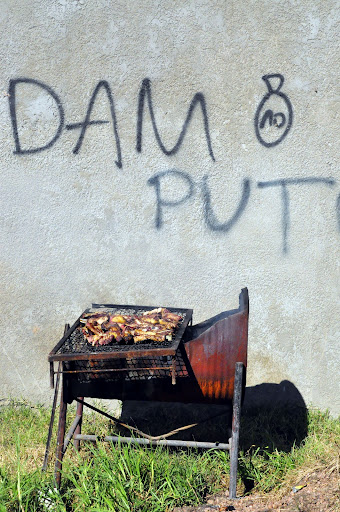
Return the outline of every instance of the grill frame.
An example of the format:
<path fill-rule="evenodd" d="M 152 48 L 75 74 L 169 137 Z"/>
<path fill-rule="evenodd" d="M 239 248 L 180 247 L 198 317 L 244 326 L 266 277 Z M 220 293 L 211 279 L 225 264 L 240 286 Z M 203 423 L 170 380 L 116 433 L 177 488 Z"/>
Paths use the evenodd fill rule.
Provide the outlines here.
<path fill-rule="evenodd" d="M 218 448 L 230 450 L 230 475 L 229 498 L 236 498 L 237 468 L 241 404 L 246 382 L 249 304 L 248 289 L 243 287 L 239 296 L 239 308 L 221 313 L 197 325 L 187 328 L 192 322 L 192 309 L 166 308 L 174 312 L 185 311 L 186 317 L 177 332 L 175 340 L 171 347 L 162 348 L 148 346 L 141 350 L 126 348 L 122 350 L 65 354 L 57 354 L 58 350 L 80 323 L 80 316 L 71 328 L 67 324 L 64 336 L 49 354 L 51 387 L 54 387 L 54 373 L 58 374 L 55 395 L 55 404 L 60 373 L 62 377 L 55 469 L 56 488 L 60 488 L 62 461 L 68 445 L 73 436 L 75 446 L 78 451 L 80 441 L 85 440 L 97 441 L 99 437 L 82 435 L 81 426 L 84 406 L 91 408 L 109 418 L 107 413 L 99 410 L 84 401 L 84 397 L 163 401 L 189 403 L 220 403 L 232 408 L 232 420 L 228 427 L 232 433 L 228 444 L 212 443 L 173 440 L 152 441 L 148 444 L 165 444 L 171 446 L 194 446 L 200 448 Z M 170 366 L 158 368 L 154 365 L 137 369 L 143 372 L 150 371 L 145 385 L 141 385 L 142 375 L 133 382 L 128 382 L 123 378 L 109 386 L 107 377 L 101 378 L 99 373 L 105 373 L 105 368 L 98 368 L 99 374 L 94 369 L 101 361 L 104 366 L 112 361 L 112 366 L 121 364 L 116 359 L 139 359 L 138 365 L 142 364 L 140 358 L 161 358 L 168 355 L 172 362 Z M 65 437 L 67 407 L 74 399 L 78 403 L 76 417 Z M 168 370 L 172 378 L 152 378 L 154 370 Z M 44 466 L 46 465 L 53 423 L 55 405 L 54 405 L 46 448 Z M 91 367 L 92 371 L 72 370 L 84 360 Z M 146 444 L 146 439 L 128 438 L 119 438 L 125 442 Z M 91 382 L 81 382 L 80 373 L 92 375 Z M 148 306 L 137 306 L 138 310 L 146 311 L 155 308 Z M 59 361 L 58 372 L 53 372 L 54 361 Z M 102 306 L 128 308 L 136 306 L 102 305 Z M 106 436 L 104 440 L 115 441 L 114 437 Z M 118 372 L 123 376 L 126 370 L 118 368 Z M 92 307 L 100 307 L 94 303 Z M 128 371 L 135 371 L 129 367 Z"/>

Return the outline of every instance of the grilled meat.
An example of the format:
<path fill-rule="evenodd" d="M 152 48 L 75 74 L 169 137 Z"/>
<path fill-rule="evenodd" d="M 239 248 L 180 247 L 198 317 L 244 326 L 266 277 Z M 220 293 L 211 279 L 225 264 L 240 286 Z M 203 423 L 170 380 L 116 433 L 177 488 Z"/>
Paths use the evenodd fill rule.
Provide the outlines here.
<path fill-rule="evenodd" d="M 114 341 L 117 343 L 123 342 L 127 343 L 132 341 L 136 343 L 148 340 L 151 341 L 163 342 L 172 339 L 172 335 L 182 318 L 181 316 L 170 312 L 165 308 L 157 308 L 139 315 L 122 315 L 118 314 L 112 315 L 106 314 L 102 312 L 98 312 L 91 314 L 85 314 L 80 320 L 81 324 L 86 324 L 82 328 L 83 335 L 91 345 L 95 346 L 108 344 Z"/>
<path fill-rule="evenodd" d="M 85 326 L 86 328 L 94 334 L 99 334 L 99 336 L 102 332 L 102 330 L 101 325 L 106 322 L 107 322 L 109 318 L 107 314 L 95 314 L 87 319 Z"/>

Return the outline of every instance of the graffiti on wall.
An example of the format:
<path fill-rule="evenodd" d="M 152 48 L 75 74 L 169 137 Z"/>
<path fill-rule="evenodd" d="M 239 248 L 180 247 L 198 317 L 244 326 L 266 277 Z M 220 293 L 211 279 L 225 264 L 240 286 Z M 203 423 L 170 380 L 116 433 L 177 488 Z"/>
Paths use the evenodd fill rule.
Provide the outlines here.
<path fill-rule="evenodd" d="M 291 103 L 288 97 L 281 91 L 284 81 L 283 75 L 279 74 L 269 74 L 262 77 L 266 84 L 268 91 L 264 96 L 257 109 L 254 120 L 255 130 L 256 136 L 259 142 L 264 146 L 268 148 L 278 145 L 287 135 L 292 125 L 293 119 L 293 111 Z M 278 84 L 275 86 L 275 80 L 278 80 Z M 270 128 L 266 131 L 266 127 Z"/>
<path fill-rule="evenodd" d="M 200 106 L 201 108 L 205 135 L 209 154 L 212 160 L 215 161 L 210 137 L 208 117 L 205 98 L 202 92 L 196 93 L 193 98 L 190 104 L 187 115 L 182 127 L 180 134 L 176 143 L 171 149 L 167 150 L 162 141 L 157 126 L 154 113 L 152 96 L 151 83 L 150 79 L 144 79 L 139 94 L 138 107 L 137 124 L 136 149 L 138 152 L 142 152 L 142 134 L 145 97 L 146 96 L 153 129 L 157 143 L 164 154 L 170 156 L 177 153 L 181 146 L 191 120 L 195 107 Z"/>
<path fill-rule="evenodd" d="M 175 169 L 170 169 L 156 174 L 148 180 L 148 185 L 154 187 L 155 192 L 156 206 L 154 222 L 155 228 L 160 231 L 164 224 L 164 210 L 168 208 L 175 208 L 186 202 L 193 197 L 197 190 L 200 192 L 204 221 L 207 228 L 213 232 L 217 232 L 228 233 L 238 223 L 245 211 L 250 200 L 252 187 L 256 187 L 260 189 L 265 189 L 271 187 L 278 187 L 281 199 L 279 202 L 280 206 L 281 214 L 282 252 L 287 254 L 289 246 L 289 233 L 291 225 L 291 217 L 290 213 L 291 209 L 289 191 L 291 186 L 316 185 L 334 187 L 337 183 L 335 179 L 319 177 L 287 178 L 278 180 L 262 181 L 252 184 L 250 178 L 244 178 L 241 184 L 241 190 L 238 202 L 235 206 L 232 215 L 227 219 L 219 220 L 215 214 L 209 184 L 209 178 L 206 174 L 197 184 L 188 173 Z M 176 184 L 175 188 L 178 194 L 177 198 L 169 200 L 162 193 L 162 180 L 169 176 L 173 178 Z M 337 215 L 339 223 L 339 214 L 340 196 L 337 200 Z"/>
<path fill-rule="evenodd" d="M 24 78 L 10 80 L 8 92 L 10 112 L 15 148 L 14 153 L 18 155 L 24 155 L 41 152 L 51 148 L 57 141 L 60 137 L 64 129 L 69 130 L 79 129 L 80 133 L 77 141 L 73 149 L 73 154 L 78 154 L 82 146 L 86 132 L 89 126 L 105 124 L 111 122 L 107 120 L 91 120 L 91 115 L 98 93 L 102 88 L 105 92 L 109 103 L 112 125 L 116 148 L 117 158 L 115 162 L 118 168 L 122 168 L 122 155 L 113 95 L 110 86 L 107 81 L 99 81 L 90 98 L 84 121 L 75 123 L 65 124 L 65 115 L 63 106 L 60 98 L 54 90 L 43 82 L 34 79 Z M 59 117 L 58 126 L 54 135 L 44 145 L 30 148 L 23 148 L 20 140 L 17 115 L 17 99 L 16 92 L 19 84 L 26 84 L 33 85 L 45 91 L 54 100 Z"/>
<path fill-rule="evenodd" d="M 18 155 L 27 155 L 44 151 L 53 147 L 64 131 L 78 131 L 78 137 L 72 151 L 76 156 L 81 150 L 88 127 L 111 123 L 116 157 L 115 164 L 120 170 L 124 166 L 114 96 L 109 83 L 104 80 L 99 81 L 91 94 L 83 120 L 65 124 L 65 111 L 59 95 L 48 85 L 36 79 L 24 78 L 10 79 L 8 92 L 10 115 L 15 148 L 14 153 Z M 260 181 L 253 185 L 248 177 L 242 180 L 239 199 L 231 216 L 227 219 L 220 220 L 215 214 L 208 175 L 203 176 L 199 183 L 195 183 L 192 177 L 187 173 L 177 169 L 170 169 L 155 174 L 146 182 L 155 190 L 155 210 L 154 225 L 157 230 L 161 230 L 164 224 L 164 211 L 168 208 L 176 208 L 185 203 L 199 191 L 205 225 L 212 232 L 228 233 L 240 220 L 251 198 L 252 187 L 263 189 L 277 186 L 280 194 L 281 214 L 282 252 L 287 254 L 289 246 L 289 234 L 291 223 L 289 190 L 291 186 L 314 185 L 333 187 L 336 183 L 335 179 L 321 177 L 287 178 L 269 181 Z M 262 78 L 268 89 L 258 106 L 254 118 L 255 133 L 258 141 L 266 148 L 273 148 L 285 139 L 291 129 L 293 121 L 293 109 L 289 98 L 282 90 L 285 78 L 280 74 L 266 74 Z M 216 162 L 211 140 L 207 102 L 202 92 L 195 93 L 190 103 L 176 143 L 169 149 L 161 137 L 156 120 L 151 81 L 146 77 L 142 82 L 138 95 L 136 117 L 136 150 L 139 154 L 143 148 L 143 128 L 145 111 L 148 110 L 155 139 L 162 153 L 170 157 L 179 151 L 184 141 L 195 110 L 199 110 L 205 142 L 202 146 L 203 151 L 207 152 L 212 161 Z M 56 105 L 58 124 L 54 134 L 42 145 L 34 147 L 23 147 L 20 137 L 18 118 L 17 87 L 22 88 L 25 84 L 36 87 L 48 95 Z M 92 119 L 92 113 L 100 91 L 104 91 L 109 107 L 110 119 Z M 162 190 L 163 179 L 170 176 L 176 181 L 177 200 L 164 197 Z M 340 194 L 336 203 L 337 226 L 340 232 Z"/>
<path fill-rule="evenodd" d="M 26 78 L 10 79 L 8 94 L 13 136 L 15 147 L 14 153 L 18 155 L 24 155 L 41 152 L 50 149 L 60 137 L 64 129 L 69 130 L 81 130 L 73 150 L 73 154 L 78 154 L 83 144 L 85 135 L 89 126 L 112 123 L 112 127 L 117 157 L 115 163 L 118 168 L 123 167 L 121 146 L 116 112 L 113 94 L 108 82 L 104 80 L 98 82 L 90 98 L 85 115 L 84 120 L 76 122 L 65 124 L 65 114 L 62 102 L 58 94 L 48 85 L 38 80 Z M 25 84 L 32 85 L 41 89 L 52 98 L 57 108 L 58 116 L 58 126 L 52 137 L 43 145 L 35 147 L 24 148 L 20 140 L 18 121 L 17 87 Z M 209 128 L 209 124 L 206 101 L 203 93 L 199 92 L 194 95 L 190 103 L 189 108 L 177 141 L 172 148 L 167 149 L 161 138 L 155 116 L 150 79 L 144 79 L 141 86 L 138 97 L 136 132 L 136 152 L 142 152 L 144 110 L 147 105 L 151 119 L 153 130 L 158 146 L 165 155 L 171 156 L 177 153 L 182 145 L 192 119 L 193 114 L 196 108 L 200 108 L 202 114 L 203 128 L 208 152 L 212 160 L 216 160 L 213 152 Z M 105 93 L 109 104 L 111 120 L 90 119 L 98 94 L 102 89 Z"/>
<path fill-rule="evenodd" d="M 10 115 L 15 148 L 14 153 L 18 155 L 25 155 L 41 152 L 52 148 L 61 136 L 64 129 L 69 130 L 79 130 L 78 138 L 72 151 L 75 155 L 80 153 L 88 127 L 111 123 L 116 153 L 115 165 L 119 168 L 123 167 L 122 154 L 114 96 L 109 83 L 105 80 L 99 81 L 91 94 L 83 120 L 65 124 L 65 111 L 60 97 L 55 90 L 41 81 L 29 78 L 10 79 L 8 92 Z M 42 90 L 52 99 L 56 106 L 58 115 L 58 125 L 54 134 L 45 144 L 39 146 L 26 148 L 21 144 L 18 117 L 17 88 L 22 88 L 25 84 Z M 279 74 L 272 74 L 262 77 L 268 87 L 268 91 L 260 102 L 255 115 L 255 131 L 257 138 L 262 145 L 269 148 L 277 145 L 286 137 L 292 125 L 293 112 L 290 100 L 281 90 L 285 78 Z M 153 130 L 157 144 L 163 153 L 168 156 L 172 156 L 178 152 L 182 145 L 191 122 L 194 111 L 199 108 L 201 115 L 203 131 L 206 142 L 206 148 L 211 159 L 215 162 L 209 127 L 209 119 L 206 99 L 202 92 L 197 92 L 192 99 L 176 143 L 171 148 L 167 148 L 160 135 L 156 120 L 151 82 L 149 78 L 145 78 L 142 82 L 138 96 L 136 130 L 136 152 L 142 152 L 144 111 L 147 106 L 150 116 Z M 99 93 L 102 89 L 105 93 L 109 106 L 111 119 L 91 119 L 92 112 Z M 279 100 L 279 107 L 277 110 L 277 100 Z M 280 82 L 275 85 L 275 79 Z"/>

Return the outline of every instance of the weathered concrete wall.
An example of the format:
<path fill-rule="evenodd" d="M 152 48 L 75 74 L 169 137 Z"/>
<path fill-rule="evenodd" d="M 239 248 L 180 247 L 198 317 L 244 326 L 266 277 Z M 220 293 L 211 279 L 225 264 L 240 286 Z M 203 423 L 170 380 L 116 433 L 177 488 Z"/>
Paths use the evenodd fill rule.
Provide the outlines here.
<path fill-rule="evenodd" d="M 39 401 L 50 398 L 47 354 L 62 335 L 64 321 L 73 321 L 92 301 L 193 307 L 196 322 L 237 305 L 239 289 L 248 285 L 251 305 L 248 384 L 291 380 L 308 403 L 339 414 L 339 285 L 340 175 L 335 161 L 339 153 L 339 126 L 337 90 L 339 62 L 337 1 L 333 0 L 275 1 L 143 1 L 127 2 L 60 0 L 55 2 L 27 0 L 19 2 L 1 2 L 1 129 L 0 133 L 2 202 L 1 311 L 2 331 L 0 369 L 1 396 L 25 396 Z M 262 80 L 263 75 L 280 75 Z"/>

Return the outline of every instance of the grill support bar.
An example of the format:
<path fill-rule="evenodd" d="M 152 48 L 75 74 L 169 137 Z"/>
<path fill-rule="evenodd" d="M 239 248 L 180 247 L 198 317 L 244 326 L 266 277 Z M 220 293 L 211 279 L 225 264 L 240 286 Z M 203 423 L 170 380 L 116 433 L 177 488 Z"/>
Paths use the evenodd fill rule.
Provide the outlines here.
<path fill-rule="evenodd" d="M 80 401 L 79 403 L 78 401 L 76 414 L 80 416 L 80 419 L 77 426 L 75 430 L 75 436 L 81 434 L 82 419 L 83 411 L 83 405 Z M 76 439 L 74 441 L 74 446 L 77 451 L 79 451 L 80 447 L 80 441 Z M 80 398 L 81 401 L 84 400 L 84 396 Z"/>
<path fill-rule="evenodd" d="M 84 369 L 78 370 L 65 370 L 61 372 L 67 374 L 96 373 L 119 372 L 135 372 L 139 371 L 144 372 L 148 370 L 171 370 L 172 374 L 175 372 L 175 357 L 174 362 L 172 366 L 146 367 L 137 368 L 133 367 L 127 368 L 108 368 L 92 369 L 88 370 Z M 54 372 L 56 375 L 59 371 L 58 372 Z"/>
<path fill-rule="evenodd" d="M 77 414 L 75 419 L 70 428 L 65 438 L 63 448 L 63 454 L 65 453 L 69 443 L 71 440 L 73 436 L 78 425 L 82 418 L 82 416 Z"/>
<path fill-rule="evenodd" d="M 60 361 L 58 365 L 58 368 L 56 382 L 54 395 L 51 416 L 47 440 L 46 445 L 44 460 L 42 468 L 42 471 L 46 471 L 48 461 L 50 445 L 53 427 L 55 416 L 55 412 L 56 408 L 59 389 L 60 377 L 62 370 L 62 362 Z M 53 361 L 50 364 L 50 383 L 52 388 L 54 388 L 54 370 Z M 65 324 L 64 331 L 64 336 L 69 328 L 69 324 Z"/>
<path fill-rule="evenodd" d="M 166 440 L 152 441 L 148 439 L 140 438 L 136 438 L 116 436 L 106 436 L 102 438 L 95 435 L 75 435 L 75 439 L 94 442 L 101 441 L 119 443 L 129 443 L 143 445 L 155 445 L 175 447 L 200 448 L 209 449 L 213 449 L 230 450 L 230 444 L 223 443 L 201 442 L 190 441 L 176 440 Z"/>
<path fill-rule="evenodd" d="M 52 432 L 55 416 L 55 412 L 56 408 L 59 389 L 60 374 L 59 369 L 61 373 L 61 368 L 62 364 L 63 363 L 59 362 L 59 365 L 55 389 L 53 402 L 50 422 L 46 445 L 44 460 L 42 468 L 42 472 L 46 470 L 48 461 L 50 445 L 51 440 Z"/>
<path fill-rule="evenodd" d="M 172 356 L 171 377 L 172 377 L 172 385 L 176 385 L 176 357 L 174 356 Z"/>

